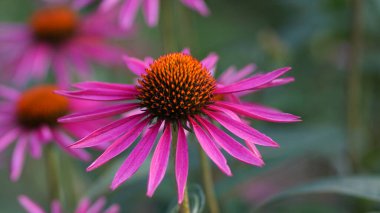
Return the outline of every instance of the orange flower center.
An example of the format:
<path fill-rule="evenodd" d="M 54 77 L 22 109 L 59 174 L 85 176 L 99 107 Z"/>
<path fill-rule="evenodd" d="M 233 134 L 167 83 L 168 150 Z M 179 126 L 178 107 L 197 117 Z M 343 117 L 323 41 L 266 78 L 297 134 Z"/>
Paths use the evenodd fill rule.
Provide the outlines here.
<path fill-rule="evenodd" d="M 66 114 L 69 110 L 69 103 L 67 98 L 58 95 L 53 93 L 57 88 L 56 86 L 52 85 L 41 85 L 43 86 L 38 86 L 24 92 L 17 103 L 16 113 L 19 122 L 23 127 L 28 128 L 36 128 L 42 125 L 48 125 L 53 126 L 57 124 L 57 119 L 62 116 Z"/>
<path fill-rule="evenodd" d="M 78 18 L 76 13 L 68 7 L 60 6 L 58 7 L 50 7 L 41 9 L 35 12 L 31 18 L 30 23 L 33 32 L 36 39 L 42 41 L 55 44 L 64 42 L 65 41 L 72 36 L 73 36 L 76 30 L 78 22 Z"/>
<path fill-rule="evenodd" d="M 173 53 L 161 57 L 154 61 L 147 70 L 147 74 L 142 76 L 138 83 L 140 84 L 137 88 L 140 93 L 138 97 L 141 107 L 145 108 L 153 115 L 162 119 L 171 120 L 185 119 L 190 115 L 199 114 L 204 107 L 212 102 L 213 98 L 213 92 L 215 88 L 215 80 L 207 69 L 197 60 L 191 56 L 180 53 Z"/>

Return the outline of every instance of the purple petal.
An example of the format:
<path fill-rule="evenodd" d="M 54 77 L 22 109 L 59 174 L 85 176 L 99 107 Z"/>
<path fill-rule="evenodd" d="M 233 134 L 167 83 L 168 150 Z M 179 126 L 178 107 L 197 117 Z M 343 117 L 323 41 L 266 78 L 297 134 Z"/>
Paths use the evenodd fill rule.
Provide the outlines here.
<path fill-rule="evenodd" d="M 27 143 L 27 137 L 21 135 L 16 145 L 12 156 L 11 167 L 11 172 L 10 177 L 12 181 L 17 181 L 19 178 L 21 174 L 23 168 Z"/>
<path fill-rule="evenodd" d="M 101 11 L 107 11 L 114 7 L 119 1 L 120 0 L 103 0 L 100 5 L 99 7 Z"/>
<path fill-rule="evenodd" d="M 285 77 L 287 78 L 276 79 L 272 81 L 257 88 L 258 89 L 263 89 L 273 87 L 275 87 L 287 84 L 293 82 L 294 82 L 295 79 L 292 77 Z"/>
<path fill-rule="evenodd" d="M 139 59 L 133 57 L 125 56 L 124 55 L 123 59 L 127 67 L 134 73 L 138 76 L 140 76 L 146 73 L 146 69 L 148 69 L 149 68 L 145 62 Z"/>
<path fill-rule="evenodd" d="M 252 118 L 266 121 L 275 122 L 296 122 L 300 121 L 299 117 L 291 114 L 285 113 L 279 111 L 274 113 L 272 109 L 266 110 L 265 108 L 252 106 L 248 107 L 248 106 L 236 103 L 219 101 L 215 103 L 217 106 L 231 110 L 239 114 Z"/>
<path fill-rule="evenodd" d="M 6 149 L 10 143 L 11 143 L 16 139 L 20 132 L 21 131 L 17 128 L 15 128 L 13 129 L 8 131 L 3 135 L 0 138 L 0 152 Z"/>
<path fill-rule="evenodd" d="M 42 146 L 41 142 L 38 137 L 38 133 L 33 132 L 31 133 L 30 134 L 30 141 L 29 146 L 30 144 L 30 150 L 31 156 L 37 159 L 41 157 L 42 155 Z"/>
<path fill-rule="evenodd" d="M 112 205 L 103 212 L 105 213 L 119 213 L 120 211 L 120 206 L 116 204 L 114 204 Z"/>
<path fill-rule="evenodd" d="M 209 133 L 222 148 L 228 153 L 232 156 L 246 163 L 258 166 L 261 166 L 265 163 L 261 160 L 263 159 L 258 158 L 250 151 L 223 131 L 219 129 L 208 121 L 199 116 L 196 116 L 196 118 L 202 126 L 206 128 L 207 129 Z"/>
<path fill-rule="evenodd" d="M 262 133 L 242 122 L 240 122 L 230 118 L 219 112 L 217 112 L 205 111 L 205 113 L 218 122 L 223 126 L 234 134 L 241 138 L 245 140 L 250 141 L 256 144 L 264 146 L 276 147 L 280 146 L 270 138 Z M 213 109 L 224 112 L 222 111 L 224 110 L 213 106 Z"/>
<path fill-rule="evenodd" d="M 130 103 L 128 104 L 123 104 L 114 106 L 110 106 L 83 113 L 75 113 L 59 118 L 58 121 L 63 123 L 68 122 L 78 122 L 94 120 L 102 118 L 119 114 L 127 112 L 134 109 L 138 107 L 140 105 L 137 103 Z"/>
<path fill-rule="evenodd" d="M 31 199 L 24 195 L 20 195 L 18 198 L 19 203 L 21 204 L 25 211 L 27 211 L 29 213 L 45 213 L 45 211 L 37 204 L 31 200 Z"/>
<path fill-rule="evenodd" d="M 274 80 L 287 72 L 292 69 L 289 67 L 284 67 L 286 68 L 281 68 L 277 70 L 261 75 L 257 75 L 241 81 L 223 87 L 217 88 L 214 92 L 215 94 L 232 93 L 240 92 L 248 90 L 253 90 L 257 89 L 261 86 L 266 84 Z"/>
<path fill-rule="evenodd" d="M 80 213 L 87 212 L 87 211 L 90 206 L 90 200 L 86 197 L 82 199 L 81 200 L 76 209 L 75 208 L 75 213 Z"/>
<path fill-rule="evenodd" d="M 122 134 L 128 131 L 129 126 L 134 125 L 138 122 L 144 117 L 146 116 L 146 113 L 140 113 L 142 114 L 135 115 L 118 120 L 96 130 L 92 132 L 88 135 L 75 143 L 75 144 L 71 145 L 71 148 L 81 148 L 90 147 L 109 141 L 111 141 L 117 138 Z"/>
<path fill-rule="evenodd" d="M 82 82 L 74 84 L 73 86 L 80 89 L 87 90 L 115 90 L 132 92 L 137 93 L 136 86 L 128 84 L 111 83 L 92 81 L 88 81 L 86 82 Z"/>
<path fill-rule="evenodd" d="M 148 184 L 147 196 L 151 197 L 164 177 L 164 176 L 166 172 L 169 159 L 170 151 L 170 146 L 172 138 L 171 137 L 171 130 L 170 123 L 168 122 L 166 123 L 165 124 L 165 130 L 158 143 L 152 158 L 150 166 L 150 170 Z"/>
<path fill-rule="evenodd" d="M 96 89 L 98 90 L 92 89 L 90 90 L 69 91 L 61 90 L 59 90 L 55 91 L 55 93 L 68 97 L 87 100 L 104 101 L 113 101 L 128 100 L 132 100 L 136 98 L 137 92 L 124 91 L 108 90 Z"/>
<path fill-rule="evenodd" d="M 150 122 L 150 118 L 146 118 L 146 119 L 142 121 L 128 130 L 125 134 L 112 143 L 102 154 L 102 155 L 97 158 L 87 169 L 87 171 L 90 171 L 99 167 L 110 160 L 118 155 L 122 152 L 129 148 L 132 143 L 136 140 L 143 130 L 145 126 L 147 126 L 148 122 Z"/>
<path fill-rule="evenodd" d="M 91 206 L 86 213 L 100 213 L 103 208 L 104 207 L 106 203 L 106 199 L 104 197 L 100 197 L 99 199 L 95 201 L 95 203 L 91 205 Z"/>
<path fill-rule="evenodd" d="M 210 139 L 208 135 L 206 135 L 204 131 L 193 119 L 189 118 L 191 124 L 192 124 L 194 132 L 202 148 L 213 162 L 226 174 L 230 177 L 232 175 L 229 167 L 225 158 L 221 152 L 217 147 L 214 142 Z"/>
<path fill-rule="evenodd" d="M 137 14 L 140 4 L 140 0 L 126 0 L 124 4 L 121 9 L 120 16 L 120 24 L 123 29 L 127 29 L 131 28 L 133 24 Z"/>
<path fill-rule="evenodd" d="M 2 85 L 0 85 L 0 97 L 10 100 L 14 100 L 18 98 L 20 95 L 20 93 L 16 90 L 15 90 L 12 88 L 7 87 Z"/>
<path fill-rule="evenodd" d="M 51 204 L 51 213 L 62 213 L 62 210 L 61 205 L 58 200 L 53 200 L 53 202 Z"/>
<path fill-rule="evenodd" d="M 201 62 L 205 68 L 206 67 L 210 72 L 211 73 L 213 73 L 215 69 L 216 64 L 218 60 L 218 55 L 214 53 L 210 53 L 206 58 L 204 58 Z"/>
<path fill-rule="evenodd" d="M 188 147 L 185 133 L 183 128 L 179 122 L 178 123 L 178 137 L 176 150 L 175 171 L 177 184 L 178 192 L 178 203 L 182 203 L 184 196 L 185 189 L 187 180 L 189 163 L 188 160 Z"/>
<path fill-rule="evenodd" d="M 147 21 L 148 26 L 152 27 L 157 25 L 159 14 L 159 0 L 145 0 L 143 3 L 143 10 L 146 23 Z"/>
<path fill-rule="evenodd" d="M 75 150 L 70 148 L 69 146 L 73 144 L 73 140 L 70 138 L 64 133 L 57 130 L 53 130 L 52 133 L 55 140 L 55 141 L 60 148 L 69 154 L 84 161 L 87 161 L 91 159 L 91 155 L 85 151 L 83 150 Z"/>
<path fill-rule="evenodd" d="M 120 185 L 132 176 L 140 167 L 147 157 L 151 150 L 158 133 L 159 129 L 161 125 L 161 121 L 158 121 L 154 126 L 149 129 L 136 146 L 121 166 L 117 172 L 114 178 L 111 186 L 112 190 L 116 189 Z"/>

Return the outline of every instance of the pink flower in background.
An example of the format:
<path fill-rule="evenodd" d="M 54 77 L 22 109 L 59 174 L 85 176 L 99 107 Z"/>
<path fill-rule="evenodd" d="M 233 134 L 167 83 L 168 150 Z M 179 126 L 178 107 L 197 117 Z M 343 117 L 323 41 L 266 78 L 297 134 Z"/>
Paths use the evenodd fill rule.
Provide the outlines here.
<path fill-rule="evenodd" d="M 80 6 L 71 3 L 67 0 L 62 0 L 58 1 L 52 1 L 44 7 L 37 9 L 31 16 L 26 24 L 0 23 L 0 63 L 3 73 L 7 79 L 11 79 L 21 85 L 31 79 L 40 79 L 45 78 L 49 69 L 54 72 L 56 80 L 61 86 L 67 86 L 71 79 L 70 73 L 74 73 L 79 77 L 87 79 L 90 77 L 91 63 L 96 62 L 97 64 L 112 65 L 121 64 L 120 56 L 123 52 L 121 49 L 110 43 L 110 39 L 119 38 L 126 35 L 126 32 L 121 30 L 115 22 L 115 15 L 111 10 L 107 13 L 91 13 L 84 15 L 79 14 Z"/>
<path fill-rule="evenodd" d="M 139 76 L 138 84 L 134 85 L 96 82 L 84 82 L 73 85 L 79 90 L 73 91 L 56 91 L 60 94 L 73 98 L 102 101 L 119 101 L 123 103 L 84 113 L 77 113 L 60 118 L 60 122 L 67 123 L 91 120 L 120 114 L 134 110 L 139 109 L 140 113 L 122 118 L 94 131 L 71 146 L 73 148 L 80 148 L 91 147 L 109 141 L 115 141 L 88 168 L 88 172 L 99 167 L 129 148 L 141 133 L 141 138 L 117 172 L 110 188 L 115 189 L 132 176 L 143 163 L 153 148 L 161 127 L 164 134 L 160 136 L 151 160 L 147 194 L 151 197 L 162 180 L 166 172 L 172 140 L 177 141 L 175 145 L 175 170 L 178 189 L 178 203 L 182 202 L 188 174 L 188 148 L 185 130 L 193 132 L 203 150 L 216 165 L 227 175 L 231 175 L 231 171 L 220 149 L 222 149 L 240 161 L 257 166 L 263 166 L 263 160 L 256 153 L 255 145 L 278 147 L 277 143 L 267 136 L 243 122 L 240 116 L 273 122 L 299 122 L 299 117 L 252 103 L 231 101 L 223 97 L 243 92 L 256 91 L 277 85 L 280 81 L 288 81 L 288 78 L 279 78 L 291 69 L 283 68 L 267 73 L 254 75 L 241 80 L 237 80 L 233 83 L 223 85 L 216 81 L 212 75 L 218 58 L 215 54 L 211 54 L 203 60 L 199 61 L 191 56 L 187 49 L 182 53 L 174 53 L 162 56 L 154 61 L 148 57 L 145 61 L 129 57 L 125 58 L 127 66 Z M 234 135 L 246 141 L 248 149 L 224 131 L 217 127 L 213 122 L 218 123 Z M 172 132 L 178 132 L 177 138 L 173 138 Z"/>
<path fill-rule="evenodd" d="M 79 203 L 74 211 L 74 213 L 116 213 L 120 212 L 120 208 L 119 205 L 115 204 L 111 205 L 111 206 L 104 210 L 106 204 L 106 200 L 103 196 L 91 204 L 91 201 L 87 198 L 83 198 Z M 19 202 L 26 211 L 26 212 L 31 213 L 45 213 L 49 211 L 45 211 L 37 204 L 28 197 L 24 195 L 20 195 L 18 198 Z M 61 205 L 59 201 L 53 201 L 51 204 L 51 208 L 50 212 L 53 213 L 59 213 L 68 212 L 63 210 Z"/>
<path fill-rule="evenodd" d="M 67 113 L 73 111 L 82 111 L 95 104 L 83 101 L 71 100 L 53 93 L 58 87 L 51 85 L 44 85 L 34 87 L 21 93 L 13 89 L 0 85 L 0 153 L 14 142 L 15 146 L 12 156 L 10 170 L 10 177 L 12 181 L 17 181 L 21 175 L 27 151 L 34 158 L 40 158 L 42 154 L 42 147 L 49 143 L 54 142 L 62 149 L 69 154 L 75 157 L 86 161 L 90 160 L 90 155 L 82 150 L 74 150 L 67 147 L 74 142 L 70 136 L 82 137 L 98 127 L 103 122 L 83 122 L 80 127 L 69 124 L 58 124 L 56 120 Z"/>
<path fill-rule="evenodd" d="M 151 27 L 156 26 L 159 18 L 160 0 L 102 0 L 100 7 L 100 11 L 107 11 L 114 7 L 121 2 L 123 2 L 120 13 L 119 17 L 121 25 L 125 30 L 133 26 L 136 16 L 140 7 L 142 7 L 144 17 L 147 24 Z M 196 11 L 203 16 L 209 15 L 209 10 L 204 0 L 180 0 L 184 5 L 191 9 Z M 77 4 L 84 5 L 91 3 L 95 0 L 77 0 Z"/>

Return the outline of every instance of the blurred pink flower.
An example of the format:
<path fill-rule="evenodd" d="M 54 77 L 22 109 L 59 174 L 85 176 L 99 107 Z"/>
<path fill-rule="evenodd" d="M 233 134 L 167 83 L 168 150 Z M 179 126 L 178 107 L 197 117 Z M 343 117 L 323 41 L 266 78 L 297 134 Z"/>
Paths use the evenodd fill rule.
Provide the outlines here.
<path fill-rule="evenodd" d="M 100 7 L 100 11 L 107 11 L 114 7 L 122 1 L 124 1 L 121 9 L 119 17 L 121 26 L 125 29 L 132 27 L 139 9 L 141 6 L 143 11 L 143 12 L 146 23 L 151 27 L 156 26 L 159 18 L 160 0 L 102 0 Z M 209 10 L 204 0 L 180 0 L 184 5 L 191 9 L 196 11 L 203 16 L 209 15 Z M 95 0 L 76 0 L 78 4 L 83 5 L 87 5 Z"/>
<path fill-rule="evenodd" d="M 111 206 L 104 210 L 102 209 L 104 208 L 106 203 L 106 198 L 102 197 L 98 199 L 92 204 L 91 205 L 91 201 L 87 198 L 83 198 L 79 203 L 74 211 L 74 213 L 116 213 L 120 212 L 120 206 L 116 204 L 111 205 Z M 24 195 L 20 195 L 18 198 L 19 202 L 25 210 L 29 213 L 45 213 L 48 211 L 45 211 L 37 204 L 28 197 Z M 51 204 L 51 208 L 50 212 L 53 213 L 59 213 L 68 212 L 63 210 L 61 205 L 59 201 L 53 201 Z"/>
<path fill-rule="evenodd" d="M 67 113 L 73 111 L 82 111 L 88 107 L 92 103 L 87 103 L 83 101 L 71 100 L 53 93 L 58 87 L 51 85 L 44 85 L 34 87 L 21 93 L 11 88 L 0 85 L 0 152 L 4 151 L 13 141 L 15 145 L 11 161 L 10 172 L 10 177 L 12 181 L 17 181 L 21 175 L 27 150 L 33 158 L 40 158 L 42 154 L 42 146 L 53 141 L 62 149 L 69 154 L 75 157 L 86 161 L 90 160 L 90 155 L 82 150 L 74 150 L 67 147 L 74 142 L 70 136 L 82 137 L 103 124 L 102 121 L 81 123 L 80 127 L 70 124 L 58 124 L 56 120 Z"/>
<path fill-rule="evenodd" d="M 69 0 L 59 0 L 48 3 L 43 7 L 36 10 L 27 23 L 23 24 L 5 23 L 0 23 L 0 63 L 6 78 L 13 78 L 16 83 L 23 84 L 32 78 L 37 79 L 44 78 L 51 67 L 58 83 L 62 86 L 70 84 L 70 72 L 74 73 L 78 76 L 84 79 L 90 78 L 91 67 L 91 63 L 95 62 L 99 64 L 110 65 L 123 64 L 119 56 L 124 53 L 119 47 L 110 43 L 110 39 L 125 37 L 127 32 L 121 30 L 117 23 L 115 23 L 115 13 L 111 11 L 104 13 L 90 13 L 83 16 L 79 14 L 80 7 L 75 5 L 74 3 L 70 4 Z"/>
<path fill-rule="evenodd" d="M 174 53 L 162 56 L 155 60 L 148 58 L 144 61 L 135 58 L 125 57 L 125 61 L 130 70 L 139 76 L 137 85 L 94 82 L 84 82 L 73 85 L 79 90 L 73 91 L 57 91 L 57 93 L 73 98 L 103 101 L 132 101 L 84 113 L 77 113 L 63 117 L 58 120 L 62 123 L 84 121 L 120 114 L 140 108 L 141 112 L 118 120 L 94 131 L 71 146 L 73 148 L 82 148 L 95 146 L 109 140 L 114 141 L 88 168 L 88 172 L 99 167 L 131 146 L 141 133 L 141 139 L 117 172 L 110 188 L 115 189 L 132 176 L 142 164 L 150 153 L 162 125 L 163 133 L 158 142 L 151 160 L 147 195 L 151 197 L 166 173 L 171 145 L 173 131 L 178 131 L 176 149 L 175 170 L 178 189 L 178 203 L 182 202 L 188 174 L 188 148 L 185 130 L 189 130 L 194 133 L 201 147 L 214 163 L 227 175 L 231 175 L 230 169 L 219 147 L 240 161 L 257 166 L 263 166 L 263 160 L 256 153 L 255 144 L 264 146 L 277 147 L 277 143 L 267 136 L 241 121 L 240 116 L 273 122 L 298 122 L 300 117 L 252 103 L 231 101 L 223 97 L 246 91 L 255 91 L 278 85 L 282 81 L 287 81 L 287 78 L 279 78 L 291 69 L 287 67 L 263 74 L 258 74 L 230 84 L 221 85 L 212 76 L 218 57 L 213 53 L 201 61 L 193 58 L 190 54 L 188 49 L 181 53 Z M 240 138 L 246 141 L 248 149 L 214 124 L 215 121 Z"/>

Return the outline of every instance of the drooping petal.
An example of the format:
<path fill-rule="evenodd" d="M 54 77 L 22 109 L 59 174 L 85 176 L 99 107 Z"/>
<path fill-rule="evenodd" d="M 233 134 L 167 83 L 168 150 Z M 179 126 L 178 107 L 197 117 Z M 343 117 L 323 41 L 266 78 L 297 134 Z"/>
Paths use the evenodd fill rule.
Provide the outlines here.
<path fill-rule="evenodd" d="M 147 118 L 136 125 L 132 127 L 132 126 L 128 129 L 126 133 L 111 144 L 102 154 L 102 155 L 97 158 L 87 169 L 87 171 L 90 171 L 99 167 L 111 159 L 115 157 L 125 150 L 130 147 L 130 146 L 137 138 L 142 132 L 145 126 L 147 126 L 147 125 L 151 118 Z"/>
<path fill-rule="evenodd" d="M 51 213 L 62 213 L 62 210 L 61 205 L 58 200 L 53 200 L 53 202 L 51 204 Z"/>
<path fill-rule="evenodd" d="M 94 202 L 96 203 L 93 203 L 86 213 L 100 213 L 103 208 L 104 207 L 106 203 L 106 199 L 104 197 L 100 197 L 99 199 Z"/>
<path fill-rule="evenodd" d="M 141 1 L 142 0 L 126 0 L 124 4 L 121 9 L 120 16 L 120 23 L 122 28 L 127 29 L 131 28 L 132 27 L 138 11 Z"/>
<path fill-rule="evenodd" d="M 286 78 L 282 78 L 276 79 L 257 88 L 258 90 L 268 88 L 280 86 L 290 83 L 295 81 L 295 78 L 293 77 L 284 77 Z"/>
<path fill-rule="evenodd" d="M 166 123 L 165 124 L 165 128 L 164 132 L 159 141 L 153 155 L 150 166 L 150 170 L 148 184 L 147 196 L 151 197 L 162 180 L 163 179 L 166 172 L 170 154 L 170 146 L 172 138 L 171 137 L 171 130 L 170 123 L 168 122 Z"/>
<path fill-rule="evenodd" d="M 225 158 L 221 152 L 217 147 L 215 144 L 204 131 L 197 122 L 196 123 L 193 119 L 189 118 L 191 124 L 192 124 L 194 132 L 202 148 L 209 157 L 223 172 L 229 176 L 233 175 L 232 174 L 230 169 Z"/>
<path fill-rule="evenodd" d="M 284 67 L 286 68 L 281 68 L 271 72 L 262 75 L 254 76 L 249 78 L 229 85 L 222 87 L 217 88 L 214 92 L 216 94 L 233 93 L 240 92 L 248 90 L 254 90 L 260 87 L 261 86 L 266 84 L 274 80 L 287 72 L 291 70 L 291 68 L 289 67 Z"/>
<path fill-rule="evenodd" d="M 33 132 L 31 133 L 30 133 L 29 137 L 30 143 L 29 141 L 30 149 L 30 153 L 32 157 L 37 159 L 41 157 L 42 155 L 42 144 L 40 140 L 39 141 L 38 133 Z"/>
<path fill-rule="evenodd" d="M 25 211 L 27 211 L 29 213 L 45 213 L 45 211 L 37 204 L 31 200 L 31 199 L 24 195 L 20 195 L 18 198 L 19 203 L 21 204 Z"/>
<path fill-rule="evenodd" d="M 183 128 L 179 121 L 178 123 L 178 135 L 176 151 L 175 168 L 175 172 L 177 184 L 178 192 L 178 203 L 182 203 L 184 196 L 185 189 L 187 180 L 189 163 L 188 156 L 188 147 L 185 133 Z"/>
<path fill-rule="evenodd" d="M 228 153 L 232 156 L 246 163 L 258 166 L 262 166 L 264 163 L 261 159 L 257 157 L 251 152 L 246 148 L 227 134 L 221 130 L 219 129 L 208 121 L 199 116 L 196 116 L 196 118 L 202 126 L 206 128 L 207 129 L 209 133 L 222 148 Z"/>
<path fill-rule="evenodd" d="M 105 213 L 119 213 L 120 211 L 120 206 L 116 204 L 114 204 L 112 205 L 103 212 Z"/>
<path fill-rule="evenodd" d="M 20 93 L 16 90 L 12 89 L 14 88 L 7 87 L 3 85 L 0 85 L 0 97 L 10 100 L 14 100 L 18 98 L 20 95 Z"/>
<path fill-rule="evenodd" d="M 204 0 L 181 0 L 182 3 L 188 7 L 196 11 L 203 16 L 207 16 L 211 13 L 210 12 Z"/>
<path fill-rule="evenodd" d="M 82 199 L 81 199 L 76 209 L 75 208 L 75 213 L 80 213 L 87 212 L 87 211 L 90 206 L 90 200 L 86 197 Z"/>
<path fill-rule="evenodd" d="M 100 5 L 99 7 L 101 11 L 107 11 L 114 7 L 120 0 L 103 0 Z"/>
<path fill-rule="evenodd" d="M 21 174 L 23 167 L 25 158 L 25 154 L 27 145 L 27 137 L 24 136 L 26 135 L 22 135 L 17 142 L 12 157 L 11 166 L 10 179 L 13 181 L 17 181 L 19 178 Z"/>
<path fill-rule="evenodd" d="M 229 102 L 219 101 L 215 103 L 217 106 L 231 110 L 241 115 L 249 117 L 256 119 L 273 122 L 296 122 L 300 121 L 299 117 L 288 113 L 284 113 L 279 111 L 278 112 L 274 112 L 271 110 L 266 110 L 261 107 L 250 106 L 249 108 L 248 106 L 241 104 Z"/>
<path fill-rule="evenodd" d="M 128 131 L 129 127 L 129 126 L 133 126 L 137 123 L 144 117 L 146 116 L 146 113 L 140 113 L 142 114 L 135 115 L 118 120 L 111 123 L 92 132 L 88 135 L 72 145 L 71 148 L 81 148 L 90 147 L 109 141 L 111 141 L 117 138 L 124 133 Z"/>
<path fill-rule="evenodd" d="M 251 141 L 256 144 L 264 146 L 276 147 L 280 146 L 277 143 L 267 136 L 253 128 L 242 122 L 240 122 L 230 118 L 219 112 L 214 112 L 205 110 L 204 112 L 223 126 L 234 134 L 243 139 L 249 141 Z"/>
<path fill-rule="evenodd" d="M 148 26 L 152 27 L 157 25 L 159 14 L 159 0 L 145 0 L 143 3 L 143 10 L 146 23 L 147 21 Z"/>
<path fill-rule="evenodd" d="M 128 100 L 132 100 L 136 98 L 136 94 L 138 94 L 137 92 L 125 91 L 107 90 L 97 89 L 93 89 L 89 90 L 88 88 L 88 90 L 68 91 L 63 90 L 59 90 L 55 91 L 55 93 L 68 97 L 87 100 L 104 101 L 113 101 Z"/>
<path fill-rule="evenodd" d="M 80 89 L 87 90 L 96 90 L 98 89 L 103 90 L 116 90 L 120 91 L 137 92 L 136 87 L 136 86 L 128 84 L 110 83 L 101 82 L 93 81 L 89 81 L 85 82 L 75 83 L 73 86 Z"/>
<path fill-rule="evenodd" d="M 147 157 L 151 150 L 158 133 L 158 131 L 161 125 L 161 121 L 158 121 L 154 126 L 149 129 L 139 142 L 121 166 L 117 172 L 113 180 L 111 185 L 111 189 L 115 189 L 124 182 L 132 176 L 140 167 Z"/>
<path fill-rule="evenodd" d="M 6 149 L 10 143 L 11 143 L 16 139 L 20 132 L 20 131 L 17 127 L 6 132 L 4 135 L 0 136 L 0 152 Z"/>
<path fill-rule="evenodd" d="M 148 65 L 143 61 L 139 59 L 133 57 L 125 56 L 124 55 L 123 59 L 127 67 L 134 73 L 138 76 L 142 76 L 141 75 L 146 73 L 146 69 L 148 68 Z"/>
<path fill-rule="evenodd" d="M 137 103 L 127 103 L 129 104 L 124 104 L 113 106 L 109 106 L 91 111 L 80 113 L 75 113 L 59 118 L 58 121 L 63 123 L 68 122 L 79 122 L 93 120 L 115 115 L 127 112 L 138 107 L 140 105 Z"/>

